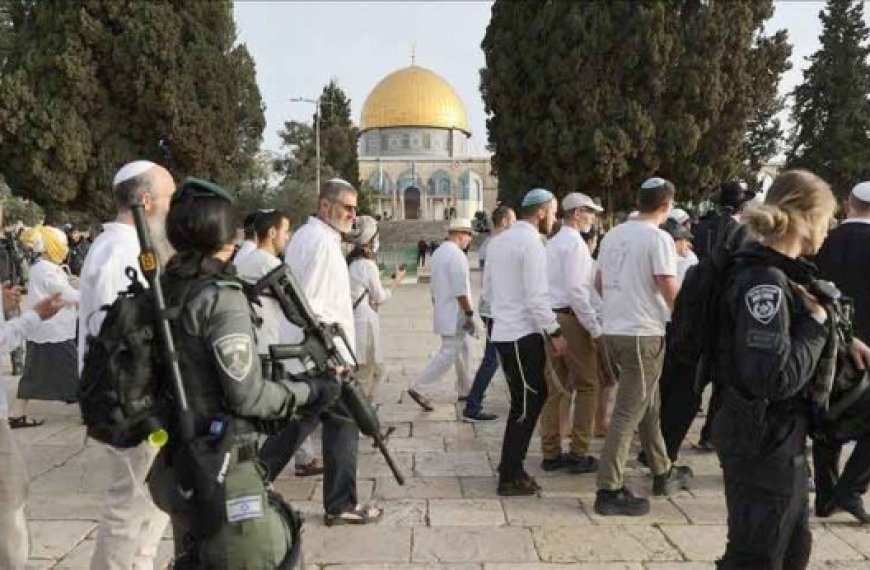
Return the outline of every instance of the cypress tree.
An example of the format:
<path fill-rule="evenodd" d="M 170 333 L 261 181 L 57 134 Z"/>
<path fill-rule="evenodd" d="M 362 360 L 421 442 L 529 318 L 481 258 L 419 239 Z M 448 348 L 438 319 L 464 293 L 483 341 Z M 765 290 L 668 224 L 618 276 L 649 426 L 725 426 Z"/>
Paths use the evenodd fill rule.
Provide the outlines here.
<path fill-rule="evenodd" d="M 788 167 L 808 168 L 829 182 L 838 196 L 845 197 L 855 183 L 870 178 L 870 66 L 867 61 L 870 50 L 868 46 L 868 29 L 863 20 L 863 2 L 848 0 L 829 0 L 824 10 L 819 14 L 824 27 L 820 37 L 821 48 L 809 58 L 810 66 L 805 72 L 803 83 L 795 88 L 792 112 L 793 131 L 787 158 Z"/>

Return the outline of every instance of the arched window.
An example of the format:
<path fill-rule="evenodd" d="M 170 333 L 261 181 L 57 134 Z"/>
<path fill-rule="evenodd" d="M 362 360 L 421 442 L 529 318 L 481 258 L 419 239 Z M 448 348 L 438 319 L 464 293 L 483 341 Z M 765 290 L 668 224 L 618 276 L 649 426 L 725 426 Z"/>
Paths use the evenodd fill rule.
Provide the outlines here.
<path fill-rule="evenodd" d="M 369 177 L 368 183 L 371 187 L 376 189 L 380 194 L 387 195 L 391 195 L 393 190 L 393 184 L 388 174 L 382 171 L 375 170 Z"/>
<path fill-rule="evenodd" d="M 465 171 L 459 178 L 460 185 L 459 200 L 470 201 L 479 201 L 482 196 L 482 182 L 478 174 L 472 171 Z"/>
<path fill-rule="evenodd" d="M 430 178 L 428 182 L 428 187 L 429 195 L 433 197 L 450 197 L 452 190 L 452 184 L 448 173 L 443 170 L 437 170 Z"/>
<path fill-rule="evenodd" d="M 422 188 L 422 182 L 419 176 L 408 170 L 401 174 L 398 178 L 396 187 L 401 192 L 410 187 Z"/>

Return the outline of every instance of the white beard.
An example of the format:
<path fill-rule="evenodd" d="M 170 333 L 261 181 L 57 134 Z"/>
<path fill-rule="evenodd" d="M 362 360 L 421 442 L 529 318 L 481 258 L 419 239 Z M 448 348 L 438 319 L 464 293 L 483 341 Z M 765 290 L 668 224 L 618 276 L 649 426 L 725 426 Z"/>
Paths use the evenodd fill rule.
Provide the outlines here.
<path fill-rule="evenodd" d="M 166 231 L 165 219 L 156 219 L 149 216 L 147 222 L 153 245 L 160 263 L 164 266 L 166 265 L 175 252 L 168 239 Z"/>

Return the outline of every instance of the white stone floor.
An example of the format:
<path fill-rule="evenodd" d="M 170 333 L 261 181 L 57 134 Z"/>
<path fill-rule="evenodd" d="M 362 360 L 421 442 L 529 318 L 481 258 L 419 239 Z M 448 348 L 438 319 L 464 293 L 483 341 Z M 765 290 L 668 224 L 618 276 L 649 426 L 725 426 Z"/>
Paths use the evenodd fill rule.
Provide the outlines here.
<path fill-rule="evenodd" d="M 397 486 L 380 456 L 363 440 L 359 465 L 360 499 L 376 501 L 386 508 L 385 518 L 375 526 L 327 528 L 322 524 L 319 480 L 282 477 L 276 483 L 278 490 L 307 516 L 304 537 L 305 568 L 376 570 L 446 569 L 509 570 L 556 569 L 613 570 L 708 570 L 724 548 L 725 510 L 720 473 L 715 456 L 686 449 L 682 457 L 697 473 L 693 490 L 668 499 L 653 498 L 651 515 L 639 518 L 599 517 L 592 510 L 595 489 L 594 476 L 541 472 L 539 438 L 534 438 L 526 468 L 544 488 L 540 498 L 498 498 L 494 468 L 498 461 L 504 421 L 473 425 L 460 422 L 453 379 L 445 377 L 434 413 L 424 413 L 403 393 L 410 379 L 419 372 L 438 344 L 431 330 L 431 311 L 427 286 L 411 284 L 398 289 L 392 301 L 382 308 L 382 332 L 390 376 L 374 390 L 382 422 L 397 428 L 388 444 L 409 481 L 404 487 Z M 31 413 L 46 418 L 45 426 L 13 432 L 27 459 L 31 480 L 27 504 L 33 542 L 30 568 L 87 569 L 106 476 L 102 461 L 104 450 L 85 441 L 75 406 L 34 402 Z M 870 569 L 870 529 L 859 527 L 842 514 L 824 521 L 813 521 L 813 568 Z M 508 406 L 507 391 L 500 373 L 494 380 L 484 407 L 505 417 Z M 629 485 L 642 495 L 649 492 L 650 480 L 634 466 L 628 469 Z M 161 567 L 165 566 L 172 546 L 168 538 L 161 547 Z M 11 397 L 16 379 L 6 376 L 5 387 Z M 697 441 L 697 421 L 689 440 Z M 476 363 L 482 351 L 482 340 L 475 356 Z M 472 274 L 476 286 L 479 273 Z"/>

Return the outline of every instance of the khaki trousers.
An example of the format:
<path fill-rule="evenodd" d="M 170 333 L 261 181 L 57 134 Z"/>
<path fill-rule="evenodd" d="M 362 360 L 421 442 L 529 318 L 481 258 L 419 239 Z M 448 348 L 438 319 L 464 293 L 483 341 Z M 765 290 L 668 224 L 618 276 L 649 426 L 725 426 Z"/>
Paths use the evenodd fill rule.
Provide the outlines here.
<path fill-rule="evenodd" d="M 664 337 L 646 337 L 607 335 L 605 341 L 610 357 L 621 369 L 610 425 L 601 455 L 597 477 L 598 489 L 617 490 L 623 487 L 624 466 L 629 454 L 634 431 L 638 431 L 641 444 L 653 474 L 660 475 L 668 472 L 671 466 L 662 437 L 660 423 L 660 403 L 658 385 L 662 369 L 665 347 Z"/>
<path fill-rule="evenodd" d="M 588 454 L 593 435 L 593 427 L 596 404 L 597 378 L 598 373 L 595 343 L 590 335 L 573 314 L 556 313 L 557 319 L 568 346 L 567 354 L 558 358 L 548 352 L 552 370 L 547 372 L 548 396 L 541 413 L 540 424 L 542 454 L 544 459 L 556 459 L 561 453 L 561 417 L 564 410 L 570 410 L 572 395 L 563 393 L 554 383 L 553 372 L 557 376 L 560 384 L 569 392 L 573 390 L 574 411 L 570 431 L 570 450 L 572 454 L 583 456 Z"/>
<path fill-rule="evenodd" d="M 27 483 L 27 474 L 25 462 L 15 443 L 5 415 L 0 415 L 0 568 L 11 570 L 23 570 L 29 554 L 28 530 L 25 517 L 25 495 Z"/>

